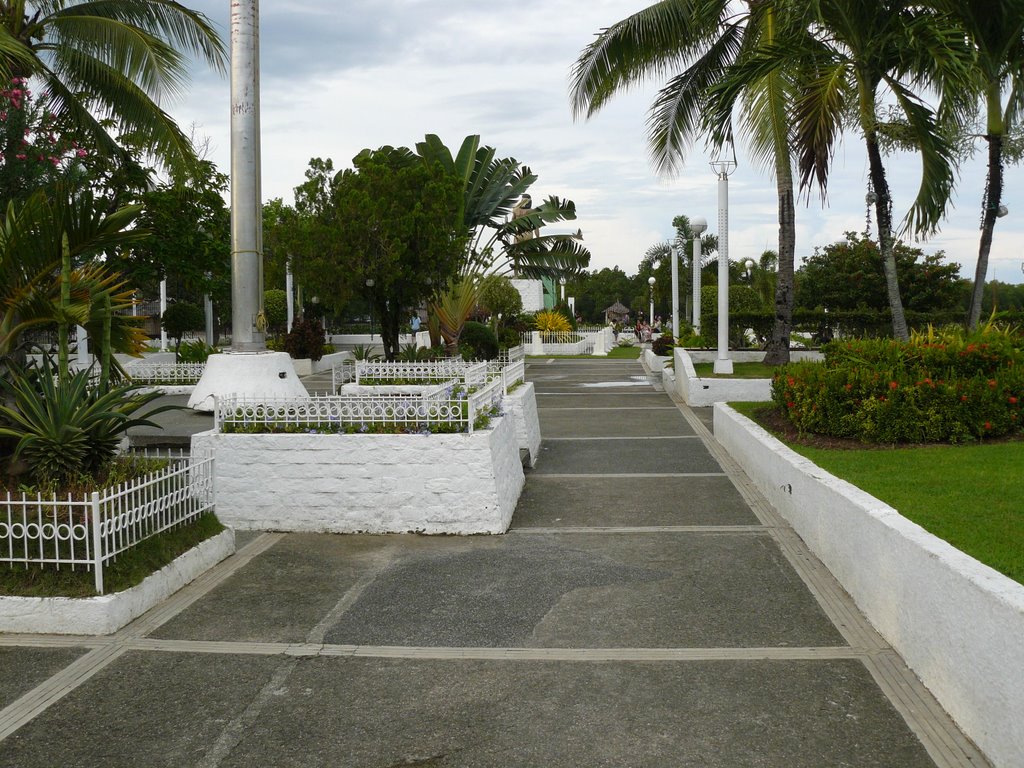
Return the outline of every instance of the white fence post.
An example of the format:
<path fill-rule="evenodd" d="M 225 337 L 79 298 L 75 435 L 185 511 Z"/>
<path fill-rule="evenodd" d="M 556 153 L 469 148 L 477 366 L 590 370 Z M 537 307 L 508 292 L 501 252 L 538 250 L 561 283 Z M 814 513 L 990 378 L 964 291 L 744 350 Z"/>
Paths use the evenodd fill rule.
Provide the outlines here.
<path fill-rule="evenodd" d="M 538 331 L 532 331 L 531 342 L 530 355 L 543 355 L 544 353 L 543 344 L 541 340 L 541 333 Z"/>
<path fill-rule="evenodd" d="M 602 329 L 595 334 L 595 339 L 594 348 L 592 354 L 595 356 L 607 356 L 608 353 L 606 335 L 606 329 Z"/>
<path fill-rule="evenodd" d="M 91 493 L 91 522 L 93 545 L 94 582 L 97 593 L 101 596 L 104 592 L 103 569 L 103 553 L 101 529 L 99 494 L 96 490 Z"/>

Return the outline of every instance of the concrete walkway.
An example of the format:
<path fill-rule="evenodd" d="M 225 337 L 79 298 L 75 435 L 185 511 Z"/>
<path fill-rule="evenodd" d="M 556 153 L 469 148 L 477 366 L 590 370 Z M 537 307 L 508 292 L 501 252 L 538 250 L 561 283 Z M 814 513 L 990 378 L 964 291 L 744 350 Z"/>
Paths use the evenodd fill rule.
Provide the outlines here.
<path fill-rule="evenodd" d="M 527 377 L 536 383 L 544 443 L 507 535 L 487 538 L 240 534 L 240 553 L 110 638 L 0 637 L 0 766 L 335 766 L 381 768 L 400 766 L 777 768 L 987 766 L 891 649 L 869 627 L 837 584 L 750 486 L 737 466 L 721 453 L 700 417 L 651 385 L 637 362 L 530 360 Z"/>

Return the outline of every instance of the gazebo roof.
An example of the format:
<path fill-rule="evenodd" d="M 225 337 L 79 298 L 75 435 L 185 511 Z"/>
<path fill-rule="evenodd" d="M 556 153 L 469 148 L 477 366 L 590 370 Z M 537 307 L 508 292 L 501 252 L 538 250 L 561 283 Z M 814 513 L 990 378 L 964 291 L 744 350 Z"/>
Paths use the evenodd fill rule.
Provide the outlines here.
<path fill-rule="evenodd" d="M 626 307 L 620 302 L 616 301 L 615 303 L 607 308 L 603 312 L 606 314 L 610 313 L 621 314 L 628 314 L 630 310 Z"/>

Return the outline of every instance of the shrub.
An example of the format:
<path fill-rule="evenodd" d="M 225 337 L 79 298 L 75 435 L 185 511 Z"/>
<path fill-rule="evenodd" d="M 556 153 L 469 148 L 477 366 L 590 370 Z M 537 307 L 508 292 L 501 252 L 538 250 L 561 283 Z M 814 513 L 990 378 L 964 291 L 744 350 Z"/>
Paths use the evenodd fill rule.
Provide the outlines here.
<path fill-rule="evenodd" d="M 824 363 L 795 363 L 782 368 L 772 382 L 772 399 L 799 431 L 881 443 L 916 442 L 952 442 L 1022 434 L 1021 404 L 1024 399 L 1024 353 L 1018 338 L 991 330 L 964 338 L 951 335 L 940 338 L 917 335 L 909 344 L 883 339 L 832 342 L 824 347 Z"/>
<path fill-rule="evenodd" d="M 326 341 L 326 335 L 322 324 L 318 319 L 300 318 L 293 323 L 292 329 L 285 338 L 285 350 L 293 359 L 308 358 L 316 362 L 322 358 L 324 346 Z"/>
<path fill-rule="evenodd" d="M 560 313 L 550 310 L 544 310 L 536 313 L 535 320 L 536 330 L 543 332 L 570 332 L 572 327 L 567 318 Z"/>
<path fill-rule="evenodd" d="M 666 333 L 654 339 L 652 343 L 652 351 L 655 355 L 664 356 L 670 356 L 675 345 L 671 333 Z"/>
<path fill-rule="evenodd" d="M 181 363 L 205 363 L 210 355 L 217 352 L 216 348 L 206 344 L 204 340 L 197 340 L 190 342 L 183 342 L 178 349 L 178 354 L 177 361 Z"/>
<path fill-rule="evenodd" d="M 287 292 L 281 289 L 272 289 L 264 291 L 264 313 L 269 331 L 276 336 L 286 329 L 287 321 Z"/>
<path fill-rule="evenodd" d="M 487 326 L 477 322 L 469 321 L 464 325 L 459 340 L 459 348 L 462 355 L 465 359 L 491 360 L 498 355 L 498 341 L 493 332 Z"/>
<path fill-rule="evenodd" d="M 161 318 L 161 324 L 164 330 L 175 342 L 176 361 L 182 338 L 186 333 L 200 331 L 205 327 L 205 312 L 198 306 L 188 302 L 177 302 L 167 307 Z"/>
<path fill-rule="evenodd" d="M 521 342 L 521 338 L 520 333 L 512 328 L 502 327 L 497 334 L 497 338 L 500 350 L 518 346 Z"/>

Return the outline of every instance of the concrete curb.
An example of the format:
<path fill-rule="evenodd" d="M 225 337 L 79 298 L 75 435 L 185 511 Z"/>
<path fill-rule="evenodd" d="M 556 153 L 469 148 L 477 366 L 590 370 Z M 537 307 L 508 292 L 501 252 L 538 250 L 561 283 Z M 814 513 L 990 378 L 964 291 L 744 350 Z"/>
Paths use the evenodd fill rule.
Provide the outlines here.
<path fill-rule="evenodd" d="M 38 634 L 111 635 L 174 593 L 235 552 L 234 531 L 227 529 L 183 554 L 136 586 L 118 593 L 88 598 L 43 598 L 8 596 L 0 597 L 0 632 Z"/>
<path fill-rule="evenodd" d="M 963 730 L 996 766 L 1021 766 L 1024 759 L 1024 642 L 1024 586 L 966 555 L 900 515 L 895 509 L 831 474 L 795 452 L 721 402 L 714 407 L 714 433 L 717 440 L 743 468 L 752 481 L 844 587 L 879 633 L 895 648 Z"/>

